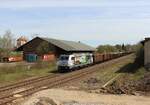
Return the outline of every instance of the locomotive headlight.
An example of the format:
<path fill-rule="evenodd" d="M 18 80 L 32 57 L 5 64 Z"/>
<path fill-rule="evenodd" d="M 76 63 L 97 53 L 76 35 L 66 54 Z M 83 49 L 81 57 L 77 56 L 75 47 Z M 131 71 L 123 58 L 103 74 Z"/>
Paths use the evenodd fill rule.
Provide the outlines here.
<path fill-rule="evenodd" d="M 56 65 L 60 65 L 60 61 L 57 61 Z"/>

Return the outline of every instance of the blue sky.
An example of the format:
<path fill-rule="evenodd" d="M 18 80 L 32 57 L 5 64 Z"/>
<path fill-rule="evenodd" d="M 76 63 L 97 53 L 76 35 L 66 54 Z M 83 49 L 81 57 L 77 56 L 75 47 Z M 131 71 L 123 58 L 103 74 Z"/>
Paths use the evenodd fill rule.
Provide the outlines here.
<path fill-rule="evenodd" d="M 34 34 L 38 34 L 44 37 L 50 37 L 59 39 L 79 41 L 79 40 L 93 46 L 96 46 L 100 44 L 111 44 L 132 43 L 130 44 L 136 43 L 144 38 L 149 36 L 150 32 L 150 0 L 0 0 L 0 32 L 1 36 L 5 31 L 5 30 L 10 29 L 14 33 L 15 37 L 20 37 L 18 36 L 24 35 L 31 38 Z"/>

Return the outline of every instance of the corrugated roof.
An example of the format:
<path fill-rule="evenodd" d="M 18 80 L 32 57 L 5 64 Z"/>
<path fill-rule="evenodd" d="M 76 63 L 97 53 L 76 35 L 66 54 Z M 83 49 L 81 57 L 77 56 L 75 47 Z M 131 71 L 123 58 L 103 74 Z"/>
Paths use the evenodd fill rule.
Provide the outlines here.
<path fill-rule="evenodd" d="M 95 51 L 96 49 L 90 46 L 80 42 L 68 41 L 64 40 L 60 40 L 51 38 L 37 37 L 35 38 L 23 45 L 16 49 L 16 51 L 23 51 L 23 47 L 26 46 L 26 45 L 34 40 L 36 40 L 36 38 L 38 38 L 42 40 L 44 40 L 62 49 L 66 51 Z"/>
<path fill-rule="evenodd" d="M 51 43 L 56 46 L 61 48 L 67 51 L 95 51 L 96 49 L 90 46 L 80 42 L 69 41 L 63 40 L 61 40 L 49 38 L 38 37 L 49 42 L 50 43 Z"/>

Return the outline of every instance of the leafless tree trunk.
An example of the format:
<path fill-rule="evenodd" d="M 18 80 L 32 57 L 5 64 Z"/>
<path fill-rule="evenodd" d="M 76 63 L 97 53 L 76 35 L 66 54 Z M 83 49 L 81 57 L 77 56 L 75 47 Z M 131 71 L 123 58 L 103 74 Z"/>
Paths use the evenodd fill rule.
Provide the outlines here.
<path fill-rule="evenodd" d="M 0 38 L 0 43 L 1 55 L 4 56 L 9 56 L 9 55 L 11 52 L 14 46 L 14 42 L 13 35 L 10 30 L 7 30 L 4 35 Z"/>

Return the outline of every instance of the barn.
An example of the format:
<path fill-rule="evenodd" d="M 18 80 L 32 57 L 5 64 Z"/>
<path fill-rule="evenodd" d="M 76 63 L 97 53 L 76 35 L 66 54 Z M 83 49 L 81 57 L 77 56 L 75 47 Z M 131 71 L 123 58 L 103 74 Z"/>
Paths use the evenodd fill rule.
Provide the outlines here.
<path fill-rule="evenodd" d="M 39 57 L 41 60 L 41 57 L 46 59 L 46 56 L 48 57 L 47 59 L 52 60 L 56 60 L 60 55 L 61 54 L 79 53 L 88 52 L 93 53 L 96 49 L 90 46 L 80 42 L 68 41 L 64 40 L 60 40 L 51 38 L 37 37 L 35 38 L 23 45 L 16 49 L 16 51 L 22 51 L 23 53 L 23 59 L 27 61 L 36 61 Z"/>

